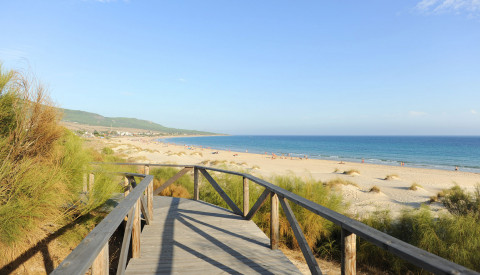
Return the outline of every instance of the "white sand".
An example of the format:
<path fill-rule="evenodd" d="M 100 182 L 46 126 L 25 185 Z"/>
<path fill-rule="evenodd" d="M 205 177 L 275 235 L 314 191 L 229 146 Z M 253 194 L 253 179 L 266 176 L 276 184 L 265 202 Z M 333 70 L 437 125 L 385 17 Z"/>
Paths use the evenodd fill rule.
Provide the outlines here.
<path fill-rule="evenodd" d="M 423 203 L 427 203 L 430 197 L 435 195 L 441 190 L 451 188 L 456 183 L 468 191 L 473 191 L 476 184 L 480 184 L 480 174 L 458 171 L 451 171 L 356 163 L 346 162 L 342 164 L 336 161 L 309 159 L 272 159 L 271 155 L 233 152 L 200 148 L 194 148 L 157 142 L 151 138 L 116 138 L 102 141 L 117 152 L 136 159 L 140 162 L 151 163 L 199 164 L 205 161 L 224 161 L 229 167 L 246 169 L 250 173 L 267 179 L 273 175 L 283 175 L 291 173 L 301 177 L 311 177 L 317 180 L 326 181 L 337 178 L 343 179 L 356 183 L 358 187 L 352 185 L 342 186 L 342 194 L 346 201 L 350 202 L 350 213 L 363 215 L 372 211 L 388 209 L 394 214 L 399 213 L 402 208 L 418 208 Z M 432 211 L 445 211 L 439 202 L 430 205 Z M 342 173 L 351 169 L 359 170 L 359 175 L 346 175 Z M 423 187 L 414 191 L 408 189 L 414 182 Z M 372 186 L 380 187 L 381 193 L 368 192 Z M 395 175 L 399 177 L 392 180 L 385 180 L 387 175 Z M 219 154 L 211 154 L 216 151 Z"/>

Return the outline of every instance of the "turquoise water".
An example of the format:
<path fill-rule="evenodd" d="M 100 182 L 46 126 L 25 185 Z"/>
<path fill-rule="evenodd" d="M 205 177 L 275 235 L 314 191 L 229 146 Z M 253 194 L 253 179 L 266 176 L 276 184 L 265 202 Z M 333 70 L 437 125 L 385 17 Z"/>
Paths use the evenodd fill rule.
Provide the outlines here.
<path fill-rule="evenodd" d="M 457 165 L 463 171 L 480 173 L 480 137 L 455 137 L 423 136 L 419 137 L 409 136 L 212 136 L 210 137 L 186 137 L 162 139 L 160 141 L 184 145 L 190 145 L 208 147 L 215 149 L 243 152 L 247 150 L 251 153 L 274 153 L 278 155 L 282 154 L 296 156 L 303 156 L 307 154 L 308 158 L 358 162 L 363 160 L 367 163 L 394 165 L 398 166 L 403 161 L 406 166 L 436 169 L 454 170 Z"/>

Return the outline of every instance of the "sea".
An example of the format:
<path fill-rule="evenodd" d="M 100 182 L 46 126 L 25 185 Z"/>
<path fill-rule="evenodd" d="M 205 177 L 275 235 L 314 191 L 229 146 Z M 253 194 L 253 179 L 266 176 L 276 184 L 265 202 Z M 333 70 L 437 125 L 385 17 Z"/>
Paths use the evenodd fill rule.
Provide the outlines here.
<path fill-rule="evenodd" d="M 386 165 L 399 166 L 403 162 L 405 166 L 432 169 L 454 170 L 457 166 L 460 171 L 480 173 L 480 136 L 474 136 L 278 136 L 256 135 L 233 135 L 228 136 L 179 137 L 159 139 L 159 141 L 181 145 L 202 147 L 235 152 L 245 152 L 263 154 L 289 155 L 295 157 L 307 157 L 313 159 L 318 159 L 355 162 L 361 162 Z"/>

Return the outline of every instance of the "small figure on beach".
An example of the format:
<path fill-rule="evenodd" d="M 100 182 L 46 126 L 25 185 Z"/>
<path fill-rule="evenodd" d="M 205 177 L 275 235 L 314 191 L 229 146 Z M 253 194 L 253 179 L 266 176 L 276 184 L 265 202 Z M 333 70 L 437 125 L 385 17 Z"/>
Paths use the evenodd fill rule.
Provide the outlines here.
<path fill-rule="evenodd" d="M 339 164 L 346 164 L 342 161 L 340 161 Z"/>
<path fill-rule="evenodd" d="M 362 163 L 364 163 L 364 159 L 362 157 Z"/>
<path fill-rule="evenodd" d="M 458 166 L 456 166 L 455 169 L 455 171 L 458 171 Z"/>

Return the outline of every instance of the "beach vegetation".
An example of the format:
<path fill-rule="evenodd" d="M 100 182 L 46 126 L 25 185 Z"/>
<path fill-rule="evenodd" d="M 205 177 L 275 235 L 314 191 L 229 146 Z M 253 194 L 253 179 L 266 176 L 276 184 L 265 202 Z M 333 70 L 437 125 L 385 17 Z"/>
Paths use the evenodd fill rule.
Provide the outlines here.
<path fill-rule="evenodd" d="M 335 168 L 333 172 L 333 173 L 337 173 L 341 170 L 339 168 Z"/>
<path fill-rule="evenodd" d="M 113 148 L 112 150 L 110 147 L 105 147 L 102 149 L 102 153 L 106 155 L 110 155 L 114 154 Z"/>
<path fill-rule="evenodd" d="M 91 154 L 90 150 L 84 148 L 82 140 L 72 132 L 62 127 L 59 122 L 61 115 L 48 98 L 46 90 L 37 82 L 14 71 L 3 71 L 0 64 L 0 250 L 2 254 L 0 261 L 0 267 L 8 265 L 10 261 L 28 249 L 36 246 L 38 241 L 49 233 L 66 226 L 84 226 L 83 221 L 92 221 L 96 211 L 118 188 L 115 178 L 109 174 L 95 174 L 95 183 L 90 192 L 83 192 L 85 172 L 92 169 L 90 162 L 96 157 L 103 158 L 101 153 Z"/>
<path fill-rule="evenodd" d="M 355 183 L 350 181 L 339 178 L 335 178 L 335 179 L 330 180 L 325 183 L 324 184 L 329 187 L 334 187 L 344 185 L 344 186 L 349 185 L 356 186 L 354 187 L 359 187 L 358 184 Z"/>
<path fill-rule="evenodd" d="M 422 186 L 416 183 L 413 183 L 409 188 L 409 190 L 415 191 L 419 189 L 417 188 L 423 188 Z"/>
<path fill-rule="evenodd" d="M 349 169 L 351 170 L 347 170 L 343 172 L 343 174 L 350 175 L 355 175 L 360 174 L 359 170 L 355 169 Z"/>
<path fill-rule="evenodd" d="M 442 200 L 443 205 L 454 215 L 477 215 L 480 219 L 480 185 L 477 185 L 474 192 L 470 193 L 461 188 L 457 183 L 456 185 L 446 191 L 446 193 Z"/>
<path fill-rule="evenodd" d="M 385 180 L 394 180 L 399 179 L 399 176 L 396 174 L 391 174 L 387 175 L 384 179 Z"/>
<path fill-rule="evenodd" d="M 376 186 L 371 187 L 369 190 L 369 192 L 374 193 L 380 193 L 380 191 L 381 191 L 379 187 L 375 185 Z"/>

